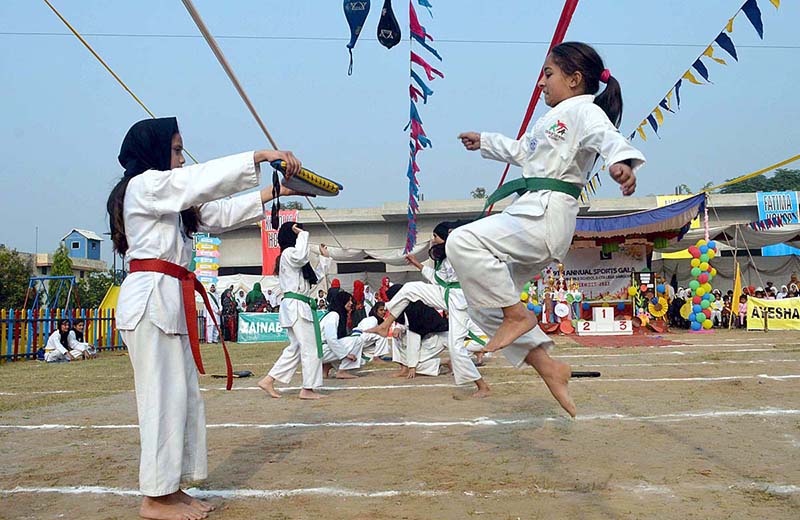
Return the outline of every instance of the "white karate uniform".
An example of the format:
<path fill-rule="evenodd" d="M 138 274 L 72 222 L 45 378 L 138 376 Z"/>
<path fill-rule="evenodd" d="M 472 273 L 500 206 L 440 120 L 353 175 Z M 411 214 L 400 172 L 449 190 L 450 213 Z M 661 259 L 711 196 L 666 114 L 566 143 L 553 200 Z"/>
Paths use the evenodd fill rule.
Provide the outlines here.
<path fill-rule="evenodd" d="M 68 349 L 61 344 L 60 337 L 60 333 L 57 328 L 48 338 L 48 340 L 45 346 L 45 353 L 44 360 L 47 362 L 70 361 L 72 359 L 67 354 L 69 353 L 71 356 L 78 357 L 83 353 L 80 350 L 74 349 L 72 344 L 68 341 L 70 348 Z"/>
<path fill-rule="evenodd" d="M 302 364 L 303 389 L 314 389 L 323 385 L 321 360 L 318 355 L 313 323 L 313 314 L 310 306 L 295 299 L 285 298 L 280 305 L 279 321 L 282 327 L 287 330 L 290 342 L 269 372 L 270 376 L 281 383 L 289 384 L 298 364 Z M 295 246 L 286 249 L 281 253 L 279 280 L 281 289 L 284 293 L 293 292 L 313 298 L 311 284 L 302 276 L 302 268 L 308 262 L 309 246 L 309 232 L 302 231 L 298 234 Z M 318 279 L 323 279 L 331 264 L 331 259 L 320 255 L 320 262 L 315 270 Z"/>
<path fill-rule="evenodd" d="M 404 325 L 396 324 L 395 327 L 399 328 L 403 334 L 400 339 L 395 339 L 393 353 L 393 361 L 410 368 L 414 368 L 417 375 L 438 376 L 440 367 L 440 360 L 439 355 L 446 349 L 447 332 L 432 333 L 425 336 L 424 338 Z"/>
<path fill-rule="evenodd" d="M 88 354 L 93 356 L 97 353 L 96 349 L 91 345 L 85 342 L 78 341 L 74 330 L 70 330 L 68 334 L 68 342 L 69 346 L 72 351 L 76 351 L 82 354 Z"/>
<path fill-rule="evenodd" d="M 574 234 L 579 205 L 576 199 L 562 192 L 538 191 L 523 194 L 501 213 L 484 218 L 453 230 L 448 237 L 446 251 L 459 276 L 469 307 L 469 315 L 489 336 L 494 335 L 503 319 L 501 309 L 518 303 L 522 286 L 552 261 L 564 261 Z M 564 100 L 537 121 L 531 130 L 518 140 L 492 133 L 481 133 L 481 156 L 522 167 L 522 176 L 558 179 L 580 187 L 584 185 L 598 153 L 608 165 L 631 159 L 633 169 L 637 171 L 645 162 L 643 155 L 622 137 L 603 111 L 593 103 L 594 95 L 581 95 Z M 502 352 L 513 363 L 519 367 L 532 347 L 553 345 L 546 335 L 537 327 Z"/>
<path fill-rule="evenodd" d="M 376 357 L 382 357 L 392 354 L 392 348 L 393 338 L 389 337 L 384 337 L 378 334 L 372 333 L 368 333 L 362 332 L 378 326 L 378 319 L 373 316 L 369 316 L 360 321 L 356 326 L 356 330 L 361 331 L 361 335 L 364 345 L 361 353 L 370 360 Z"/>
<path fill-rule="evenodd" d="M 479 328 L 472 319 L 468 318 L 467 324 L 468 332 L 468 336 L 465 342 L 465 347 L 467 351 L 472 353 L 476 352 L 480 352 L 488 341 L 488 338 L 484 331 Z M 479 338 L 484 341 L 484 345 L 481 344 L 473 339 L 472 336 Z"/>
<path fill-rule="evenodd" d="M 321 330 L 323 341 L 323 354 L 322 363 L 333 363 L 338 365 L 338 370 L 348 370 L 360 368 L 361 363 L 361 358 L 364 342 L 363 337 L 360 332 L 354 334 L 346 337 L 338 338 L 338 328 L 340 317 L 337 312 L 328 312 L 323 318 L 320 323 Z M 352 355 L 356 358 L 353 360 L 347 358 L 348 355 Z"/>
<path fill-rule="evenodd" d="M 461 289 L 450 289 L 449 294 L 449 306 L 445 301 L 445 288 L 440 286 L 436 281 L 435 276 L 448 283 L 458 282 L 457 274 L 446 257 L 436 270 L 429 266 L 425 266 L 422 271 L 422 276 L 432 283 L 416 282 L 406 283 L 386 305 L 387 310 L 394 316 L 398 316 L 402 314 L 410 302 L 419 301 L 431 307 L 448 311 L 448 327 L 447 344 L 450 355 L 452 369 L 456 384 L 461 384 L 478 381 L 482 377 L 465 349 L 464 342 L 468 334 L 468 325 L 467 304 Z"/>
<path fill-rule="evenodd" d="M 209 314 L 208 310 L 204 309 L 206 316 L 205 324 L 206 338 L 206 343 L 215 343 L 219 342 L 219 330 Z M 211 312 L 216 320 L 216 323 L 221 325 L 221 319 L 220 312 L 221 306 L 219 293 L 213 293 L 209 292 L 208 297 L 211 308 Z"/>
<path fill-rule="evenodd" d="M 204 406 L 199 390 L 198 377 L 191 352 L 183 304 L 195 305 L 195 301 L 183 302 L 180 280 L 157 272 L 136 272 L 128 275 L 121 287 L 116 316 L 117 326 L 127 347 L 134 372 L 141 444 L 140 473 L 140 491 L 146 496 L 161 496 L 177 491 L 182 480 L 203 480 L 207 474 Z M 192 258 L 192 238 L 184 235 L 179 212 L 194 206 L 200 209 L 200 231 L 216 233 L 263 219 L 260 193 L 255 192 L 229 199 L 220 199 L 260 185 L 260 169 L 253 159 L 253 152 L 248 152 L 164 172 L 149 170 L 131 179 L 125 192 L 124 219 L 129 259 L 161 259 L 187 268 Z"/>

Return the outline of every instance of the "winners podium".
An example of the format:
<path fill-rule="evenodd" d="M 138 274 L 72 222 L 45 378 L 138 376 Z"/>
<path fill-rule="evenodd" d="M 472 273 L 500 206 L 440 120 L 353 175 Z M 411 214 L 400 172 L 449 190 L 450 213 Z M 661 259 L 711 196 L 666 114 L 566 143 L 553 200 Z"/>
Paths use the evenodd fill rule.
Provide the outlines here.
<path fill-rule="evenodd" d="M 631 320 L 614 320 L 614 309 L 611 307 L 593 307 L 593 320 L 579 320 L 577 326 L 577 334 L 581 336 L 588 336 L 593 335 L 597 336 L 604 335 L 632 335 L 633 329 Z"/>

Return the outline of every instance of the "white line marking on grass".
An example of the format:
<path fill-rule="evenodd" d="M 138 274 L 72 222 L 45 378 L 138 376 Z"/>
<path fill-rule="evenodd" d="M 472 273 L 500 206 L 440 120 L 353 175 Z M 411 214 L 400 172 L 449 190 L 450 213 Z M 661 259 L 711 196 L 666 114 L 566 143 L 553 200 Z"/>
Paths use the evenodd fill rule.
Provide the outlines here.
<path fill-rule="evenodd" d="M 695 491 L 739 492 L 756 490 L 776 495 L 791 495 L 800 493 L 800 486 L 793 485 L 757 482 L 749 482 L 729 484 L 708 484 L 678 483 L 672 486 L 656 485 L 644 481 L 634 484 L 611 484 L 607 488 L 588 491 L 575 488 L 552 489 L 537 487 L 526 489 L 502 489 L 483 492 L 468 490 L 463 491 L 414 489 L 410 490 L 387 490 L 367 491 L 341 488 L 321 487 L 286 489 L 204 489 L 192 488 L 185 490 L 191 495 L 197 498 L 207 498 L 238 499 L 249 498 L 273 500 L 300 496 L 354 498 L 381 498 L 405 496 L 412 497 L 427 497 L 458 496 L 481 497 L 524 496 L 540 494 L 570 494 L 593 495 L 612 493 L 618 491 L 636 494 L 675 496 L 678 490 Z M 142 496 L 138 490 L 96 486 L 31 487 L 19 486 L 11 489 L 0 489 L 0 495 L 34 494 L 89 495 L 111 495 L 131 497 Z"/>
<path fill-rule="evenodd" d="M 540 424 L 548 422 L 568 423 L 573 421 L 564 417 L 551 417 L 539 416 L 516 419 L 511 419 L 480 417 L 472 419 L 445 421 L 356 421 L 309 423 L 298 422 L 265 424 L 261 423 L 223 423 L 206 425 L 210 429 L 248 429 L 267 430 L 304 428 L 308 429 L 329 428 L 407 427 L 417 428 L 484 427 L 511 426 L 529 424 Z M 800 409 L 784 409 L 764 408 L 762 409 L 727 410 L 697 411 L 645 416 L 634 416 L 612 413 L 579 416 L 574 420 L 578 422 L 601 421 L 648 422 L 680 422 L 701 419 L 756 417 L 775 417 L 800 415 Z M 44 424 L 40 425 L 0 425 L 0 429 L 13 430 L 88 430 L 137 429 L 138 425 L 73 425 Z"/>

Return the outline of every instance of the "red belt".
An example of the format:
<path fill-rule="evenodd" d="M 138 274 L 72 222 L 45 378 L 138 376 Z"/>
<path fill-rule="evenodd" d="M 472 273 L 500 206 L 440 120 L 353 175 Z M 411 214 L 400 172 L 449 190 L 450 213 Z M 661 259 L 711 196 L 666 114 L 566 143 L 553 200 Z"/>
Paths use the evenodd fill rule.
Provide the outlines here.
<path fill-rule="evenodd" d="M 226 389 L 231 391 L 233 379 L 233 373 L 231 361 L 221 331 L 211 307 L 205 288 L 197 279 L 194 274 L 183 267 L 160 259 L 138 259 L 130 261 L 130 272 L 157 272 L 178 279 L 181 285 L 184 307 L 184 314 L 192 352 L 196 366 L 200 374 L 205 374 L 202 362 L 199 344 L 199 338 L 197 326 L 197 313 L 194 301 L 194 293 L 199 292 L 215 326 L 219 330 L 226 363 L 227 380 Z"/>

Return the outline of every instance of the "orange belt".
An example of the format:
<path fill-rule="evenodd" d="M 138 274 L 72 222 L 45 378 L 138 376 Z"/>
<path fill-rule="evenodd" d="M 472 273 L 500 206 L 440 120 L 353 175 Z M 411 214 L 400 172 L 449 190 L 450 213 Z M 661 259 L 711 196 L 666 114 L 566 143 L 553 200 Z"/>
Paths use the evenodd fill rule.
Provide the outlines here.
<path fill-rule="evenodd" d="M 226 363 L 227 380 L 226 389 L 231 391 L 233 380 L 233 373 L 231 361 L 221 331 L 211 307 L 205 288 L 197 279 L 194 274 L 183 267 L 160 259 L 138 259 L 130 261 L 130 272 L 157 272 L 178 279 L 181 285 L 184 307 L 184 314 L 192 353 L 197 368 L 200 374 L 205 374 L 202 362 L 199 344 L 199 336 L 197 326 L 197 312 L 194 303 L 194 293 L 199 292 L 215 326 L 219 330 Z"/>

